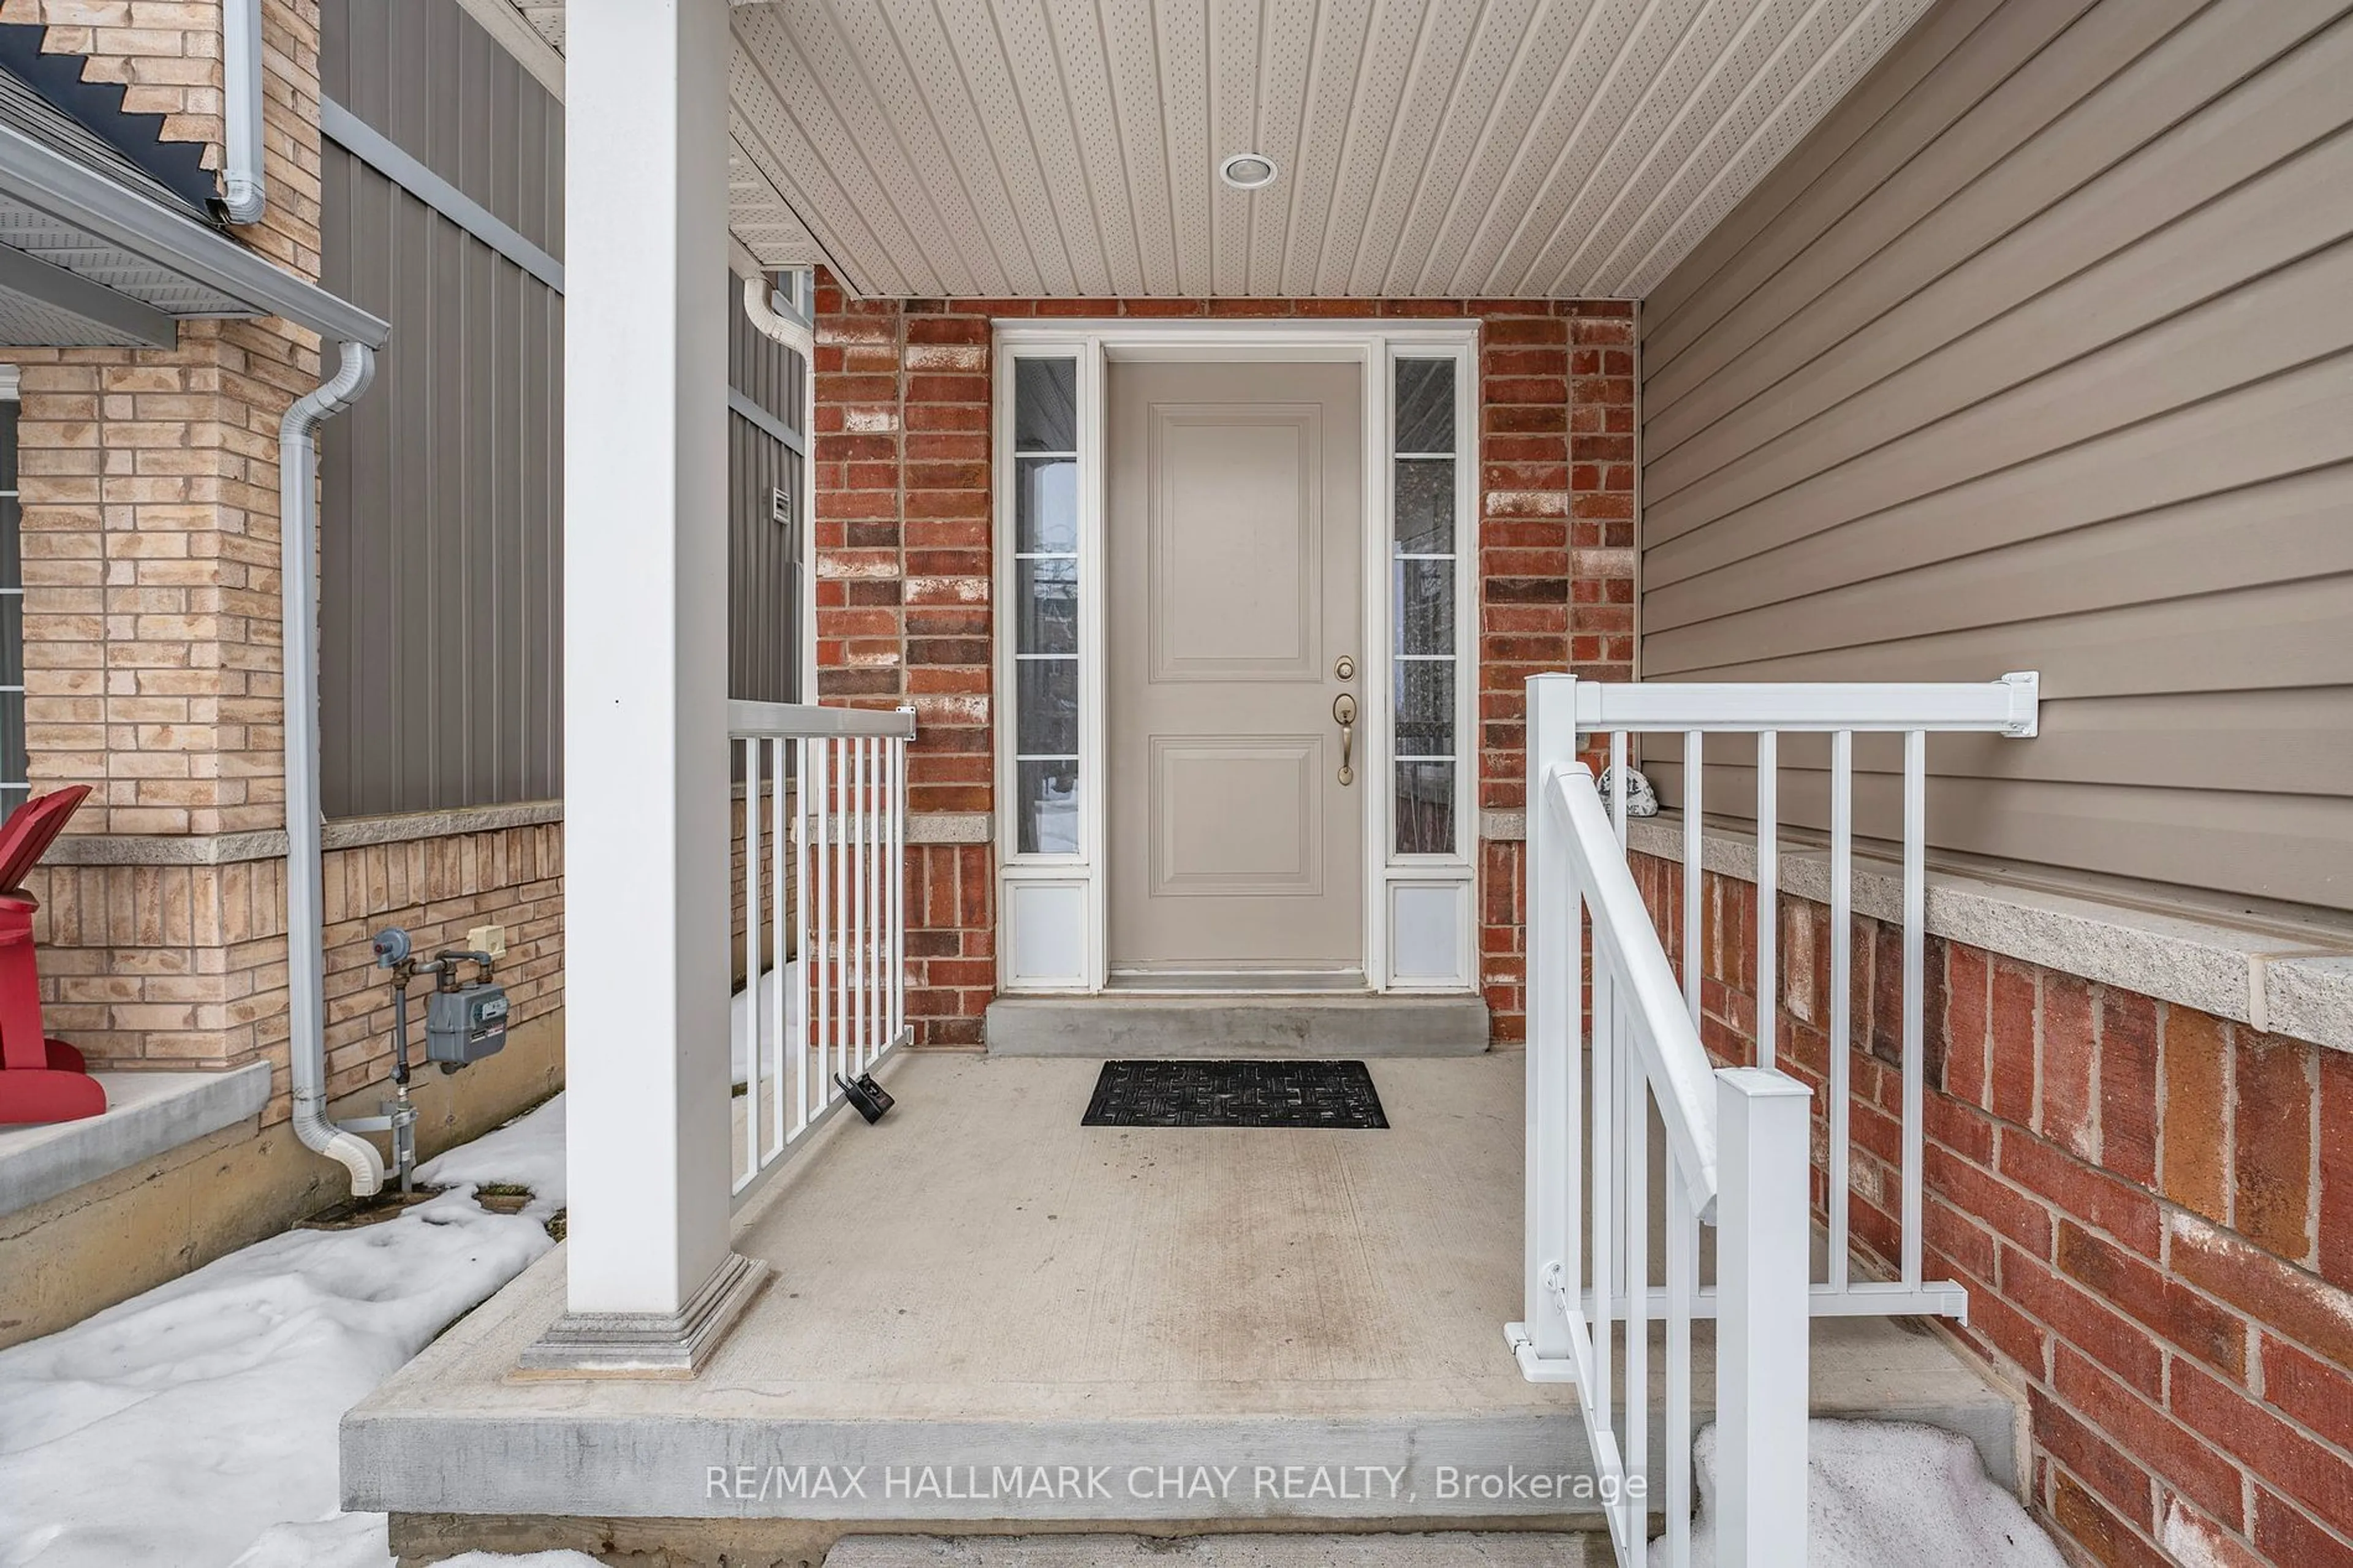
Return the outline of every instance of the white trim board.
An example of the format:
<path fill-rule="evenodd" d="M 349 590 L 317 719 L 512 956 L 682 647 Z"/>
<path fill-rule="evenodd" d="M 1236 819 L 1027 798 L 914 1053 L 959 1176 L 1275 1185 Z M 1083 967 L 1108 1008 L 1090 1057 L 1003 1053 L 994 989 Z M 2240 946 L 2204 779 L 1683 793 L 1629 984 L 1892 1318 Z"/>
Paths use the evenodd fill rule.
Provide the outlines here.
<path fill-rule="evenodd" d="M 322 96 L 321 100 L 321 133 L 363 161 L 421 202 L 560 294 L 565 290 L 563 263 L 484 208 L 381 132 L 339 103 Z"/>
<path fill-rule="evenodd" d="M 558 102 L 564 101 L 565 88 L 564 56 L 536 30 L 510 0 L 457 0 L 458 5 L 503 49 Z"/>
<path fill-rule="evenodd" d="M 1115 361 L 1335 362 L 1365 366 L 1363 641 L 1365 784 L 1378 793 L 1366 813 L 1363 973 L 1367 990 L 1455 994 L 1476 992 L 1476 879 L 1478 321 L 1147 321 L 1114 320 L 1000 320 L 993 324 L 992 472 L 1011 475 L 1014 365 L 1021 358 L 1071 358 L 1078 363 L 1079 446 L 1080 848 L 1074 855 L 1022 855 L 1016 851 L 1013 616 L 998 616 L 994 664 L 1002 703 L 994 732 L 998 839 L 999 985 L 1003 994 L 1101 993 L 1110 981 L 1104 945 L 1108 864 L 1100 784 L 1107 775 L 1103 577 L 1105 494 L 1105 366 Z M 1455 619 L 1457 775 L 1454 850 L 1448 855 L 1401 857 L 1389 852 L 1394 839 L 1390 610 L 1394 366 L 1398 358 L 1449 358 L 1455 363 Z M 1015 486 L 996 483 L 993 601 L 1011 603 Z M 1419 933 L 1419 952 L 1409 974 L 1393 959 L 1400 931 Z M 1452 963 L 1430 959 L 1430 943 L 1451 934 Z"/>
<path fill-rule="evenodd" d="M 728 391 L 728 407 L 732 413 L 744 418 L 754 426 L 796 453 L 807 457 L 807 447 L 802 435 L 739 389 L 731 386 Z"/>

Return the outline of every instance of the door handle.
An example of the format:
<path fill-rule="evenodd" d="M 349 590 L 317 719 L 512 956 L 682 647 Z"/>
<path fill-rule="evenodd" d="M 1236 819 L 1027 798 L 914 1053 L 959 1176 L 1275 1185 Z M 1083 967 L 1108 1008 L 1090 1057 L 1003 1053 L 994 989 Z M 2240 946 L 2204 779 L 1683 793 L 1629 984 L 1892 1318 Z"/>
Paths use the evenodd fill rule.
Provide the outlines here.
<path fill-rule="evenodd" d="M 1356 700 L 1351 693 L 1342 692 L 1335 698 L 1332 707 L 1333 717 L 1342 727 L 1341 762 L 1338 771 L 1338 781 L 1344 787 L 1353 784 L 1354 773 L 1352 763 L 1353 732 L 1357 712 Z"/>

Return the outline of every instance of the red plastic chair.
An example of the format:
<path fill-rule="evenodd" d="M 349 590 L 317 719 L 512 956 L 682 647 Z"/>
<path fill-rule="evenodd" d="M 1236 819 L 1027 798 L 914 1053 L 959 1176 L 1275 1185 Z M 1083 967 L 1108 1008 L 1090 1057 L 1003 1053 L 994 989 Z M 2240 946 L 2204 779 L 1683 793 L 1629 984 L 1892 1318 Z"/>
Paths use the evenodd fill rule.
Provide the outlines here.
<path fill-rule="evenodd" d="M 90 791 L 88 785 L 77 785 L 26 802 L 0 827 L 0 1124 L 52 1122 L 96 1116 L 107 1110 L 104 1089 L 88 1073 L 82 1053 L 65 1042 L 45 1037 L 32 922 L 38 902 L 20 886 Z"/>

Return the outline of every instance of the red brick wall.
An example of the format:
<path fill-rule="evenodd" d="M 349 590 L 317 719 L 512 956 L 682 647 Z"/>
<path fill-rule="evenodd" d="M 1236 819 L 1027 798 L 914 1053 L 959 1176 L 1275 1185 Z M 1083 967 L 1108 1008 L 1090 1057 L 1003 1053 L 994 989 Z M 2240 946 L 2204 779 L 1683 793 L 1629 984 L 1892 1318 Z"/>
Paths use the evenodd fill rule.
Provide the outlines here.
<path fill-rule="evenodd" d="M 1544 314 L 1484 314 L 1481 342 L 1480 735 L 1479 800 L 1483 809 L 1520 812 L 1525 806 L 1525 680 L 1531 675 L 1566 670 L 1588 679 L 1628 680 L 1633 676 L 1634 502 L 1634 322 L 1631 305 L 1617 301 L 1566 301 Z M 1482 839 L 1479 847 L 1482 910 L 1480 979 L 1498 1043 L 1524 1042 L 1525 998 L 1524 841 Z"/>
<path fill-rule="evenodd" d="M 1970 1290 L 1969 1325 L 1943 1327 L 2029 1392 L 2034 1505 L 2079 1562 L 2129 1565 L 2353 1564 L 2353 1057 L 1931 936 L 1926 942 L 1925 1269 Z M 1900 941 L 1894 927 L 1858 918 L 1854 945 L 1851 1228 L 1863 1255 L 1895 1268 L 1900 1198 Z M 1709 875 L 1703 920 L 1704 1038 L 1723 1060 L 1753 1059 L 1756 888 Z M 1778 1063 L 1826 1094 L 1830 916 L 1822 906 L 1786 897 L 1779 910 L 1783 977 Z M 1637 856 L 1638 875 L 1672 952 L 1680 926 L 1681 867 Z M 1817 1214 L 1828 1194 L 1817 1169 Z"/>
<path fill-rule="evenodd" d="M 911 807 L 920 814 L 992 810 L 989 427 L 989 322 L 1002 317 L 1472 317 L 1481 321 L 1480 706 L 1478 803 L 1490 809 L 1518 810 L 1523 785 L 1522 680 L 1540 669 L 1628 679 L 1632 658 L 1633 478 L 1633 314 L 1626 302 L 1283 300 L 857 300 L 820 272 L 818 297 L 816 475 L 819 692 L 826 700 L 917 708 L 919 737 L 910 762 Z M 981 1014 L 995 989 L 993 851 L 985 845 L 938 845 L 922 851 L 911 877 L 910 1010 L 925 1044 L 977 1044 Z M 1519 844 L 1482 844 L 1481 975 L 1501 1041 L 1524 1037 Z"/>

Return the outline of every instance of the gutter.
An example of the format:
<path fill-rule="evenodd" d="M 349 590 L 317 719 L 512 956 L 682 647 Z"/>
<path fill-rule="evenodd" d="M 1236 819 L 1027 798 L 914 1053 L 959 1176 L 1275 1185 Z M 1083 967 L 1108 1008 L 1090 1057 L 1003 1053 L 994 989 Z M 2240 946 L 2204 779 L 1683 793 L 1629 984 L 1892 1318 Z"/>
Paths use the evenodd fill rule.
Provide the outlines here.
<path fill-rule="evenodd" d="M 285 773 L 290 1049 L 293 1128 L 306 1146 L 345 1165 L 354 1197 L 373 1195 L 384 1186 L 385 1164 L 374 1145 L 327 1118 L 324 1033 L 322 812 L 319 788 L 317 430 L 323 422 L 348 408 L 367 389 L 375 373 L 375 353 L 366 343 L 346 342 L 336 374 L 290 406 L 280 425 L 280 496 Z"/>
<path fill-rule="evenodd" d="M 267 187 L 264 171 L 263 132 L 264 101 L 261 0 L 226 0 L 224 14 L 224 88 L 225 132 L 224 207 L 229 223 L 247 226 L 259 221 L 267 209 Z"/>
<path fill-rule="evenodd" d="M 0 188 L 63 224 L 113 244 L 236 301 L 257 316 L 277 316 L 335 342 L 381 348 L 390 337 L 389 323 L 277 265 L 203 223 L 92 172 L 9 126 L 0 124 Z"/>

